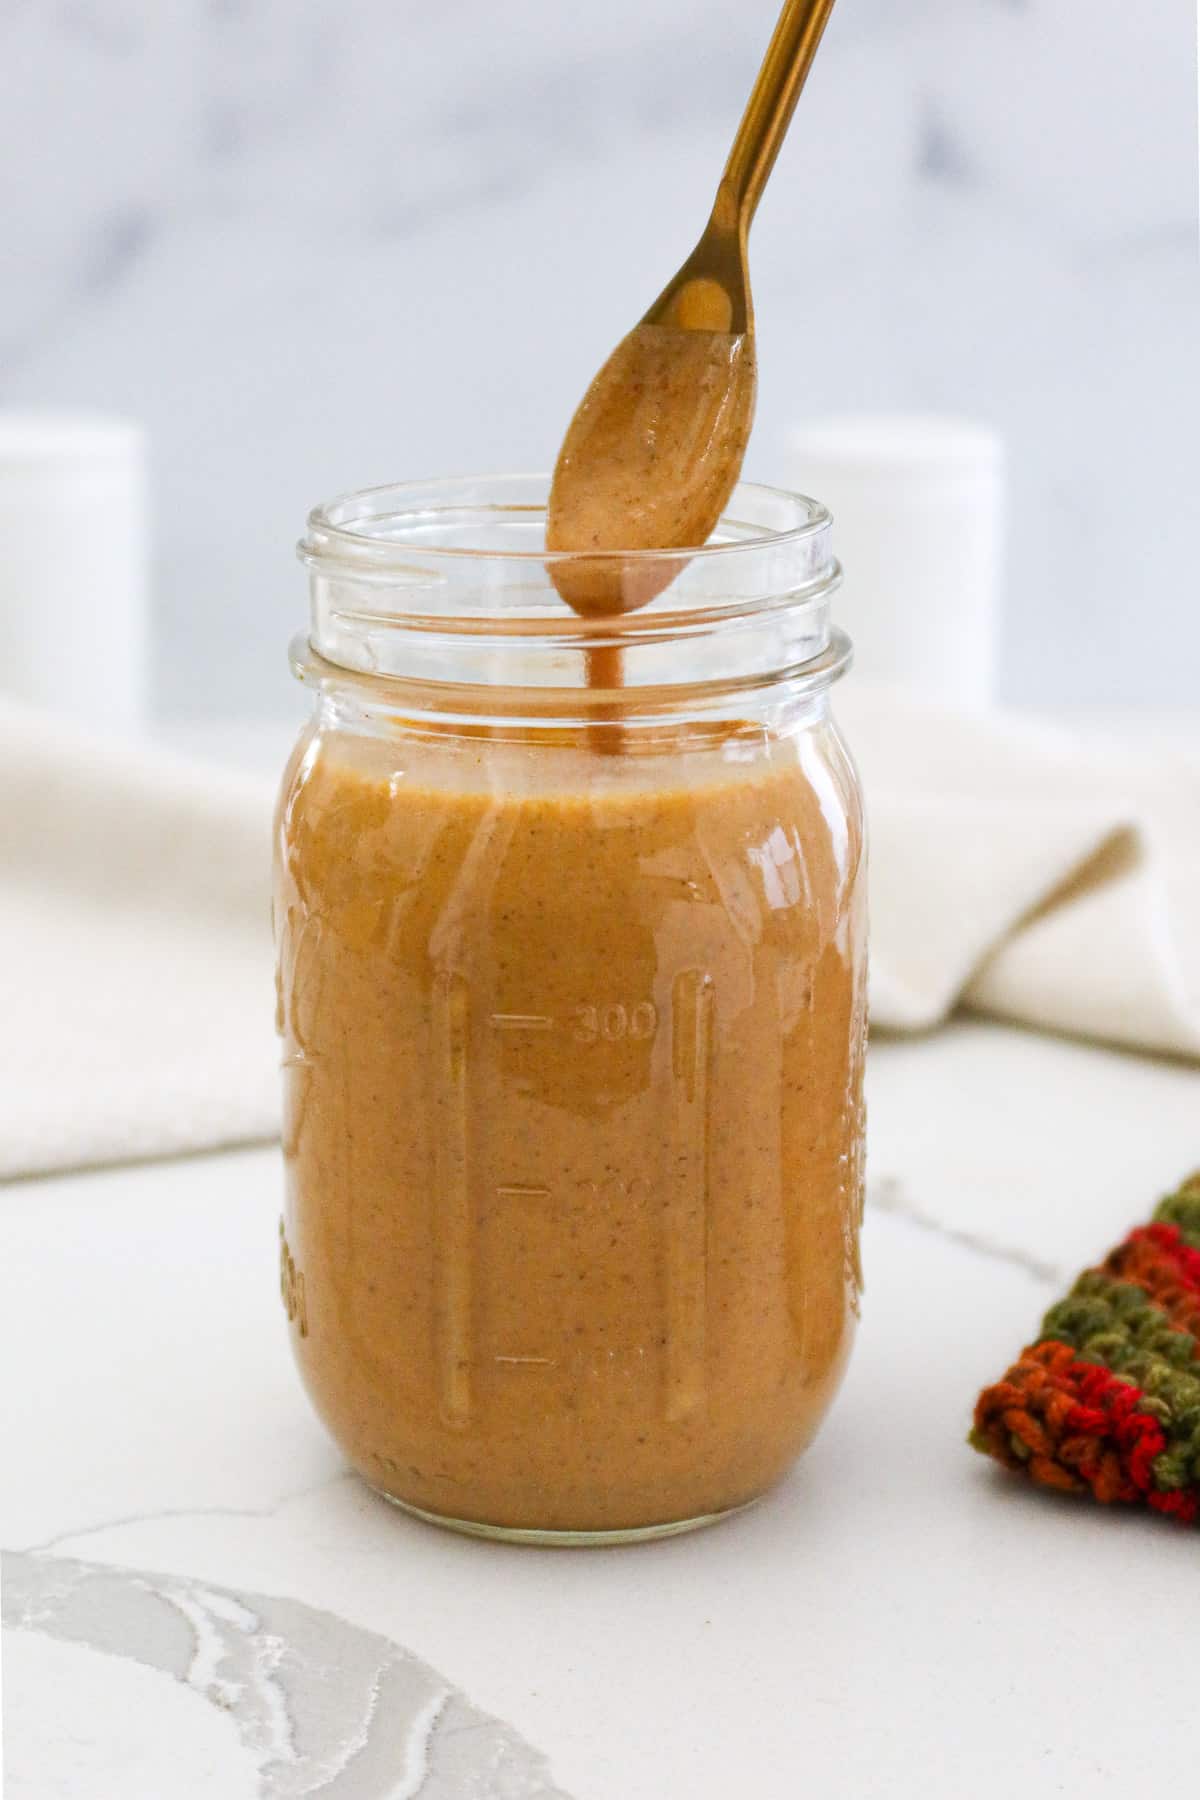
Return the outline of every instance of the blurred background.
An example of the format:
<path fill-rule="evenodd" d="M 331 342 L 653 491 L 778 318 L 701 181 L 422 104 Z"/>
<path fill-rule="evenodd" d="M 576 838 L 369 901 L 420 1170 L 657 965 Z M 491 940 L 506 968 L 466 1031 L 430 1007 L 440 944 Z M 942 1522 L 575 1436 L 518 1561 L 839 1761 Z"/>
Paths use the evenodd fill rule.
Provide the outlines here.
<path fill-rule="evenodd" d="M 551 464 L 562 429 L 589 375 L 695 239 L 776 11 L 776 0 L 613 0 L 587 7 L 546 0 L 446 0 L 432 9 L 403 0 L 5 0 L 0 6 L 0 164 L 7 228 L 0 246 L 0 407 L 59 405 L 130 415 L 149 429 L 154 537 L 150 697 L 157 717 L 279 715 L 291 706 L 284 646 L 305 615 L 304 581 L 291 553 L 309 505 L 342 489 L 410 476 Z M 1025 706 L 1189 705 L 1200 660 L 1195 531 L 1200 475 L 1195 0 L 842 0 L 757 223 L 753 248 L 763 391 L 747 473 L 785 480 L 785 438 L 807 416 L 850 409 L 953 411 L 994 424 L 1008 442 L 1011 502 L 998 695 Z"/>

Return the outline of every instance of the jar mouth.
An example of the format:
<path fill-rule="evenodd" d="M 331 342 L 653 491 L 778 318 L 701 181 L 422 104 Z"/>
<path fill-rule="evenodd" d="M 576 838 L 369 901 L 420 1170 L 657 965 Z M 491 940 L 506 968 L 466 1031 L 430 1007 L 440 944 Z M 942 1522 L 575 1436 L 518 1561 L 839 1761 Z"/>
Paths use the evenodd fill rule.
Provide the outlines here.
<path fill-rule="evenodd" d="M 831 515 L 819 501 L 760 484 L 740 482 L 707 545 L 677 550 L 547 551 L 545 533 L 549 476 L 502 475 L 393 484 L 348 494 L 314 509 L 298 553 L 309 569 L 312 605 L 311 648 L 325 663 L 364 674 L 470 685 L 571 688 L 595 686 L 594 654 L 607 648 L 624 651 L 623 687 L 769 674 L 820 662 L 830 643 L 829 601 L 842 575 L 831 551 Z M 609 610 L 577 613 L 558 592 L 563 571 L 572 567 L 602 582 Z"/>
<path fill-rule="evenodd" d="M 414 547 L 431 558 L 476 561 L 521 561 L 534 553 L 546 568 L 561 568 L 584 562 L 604 570 L 628 563 L 682 568 L 692 562 L 806 546 L 821 552 L 828 538 L 832 515 L 820 501 L 761 483 L 739 482 L 713 536 L 703 545 L 673 549 L 547 550 L 543 540 L 550 476 L 544 473 L 430 479 L 383 485 L 343 494 L 314 508 L 307 517 L 308 532 L 297 548 L 302 561 L 314 567 L 346 560 L 358 568 L 384 569 L 391 561 L 403 566 Z M 508 530 L 541 533 L 540 544 L 495 541 Z M 492 541 L 469 542 L 475 531 Z"/>

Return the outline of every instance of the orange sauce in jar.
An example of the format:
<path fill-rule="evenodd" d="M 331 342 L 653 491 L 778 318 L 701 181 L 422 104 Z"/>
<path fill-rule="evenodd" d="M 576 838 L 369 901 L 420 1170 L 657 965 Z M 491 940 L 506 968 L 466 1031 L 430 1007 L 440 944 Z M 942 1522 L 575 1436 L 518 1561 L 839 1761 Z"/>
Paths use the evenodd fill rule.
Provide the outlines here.
<path fill-rule="evenodd" d="M 764 1493 L 809 1441 L 836 1391 L 858 1311 L 864 1018 L 863 828 L 854 776 L 830 722 L 769 736 L 761 728 L 602 758 L 568 732 L 535 747 L 497 733 L 323 730 L 302 739 L 285 780 L 277 831 L 276 921 L 286 1080 L 287 1213 L 283 1250 L 296 1355 L 314 1404 L 356 1468 L 388 1497 L 453 1524 L 542 1535 L 643 1533 L 721 1514 Z"/>

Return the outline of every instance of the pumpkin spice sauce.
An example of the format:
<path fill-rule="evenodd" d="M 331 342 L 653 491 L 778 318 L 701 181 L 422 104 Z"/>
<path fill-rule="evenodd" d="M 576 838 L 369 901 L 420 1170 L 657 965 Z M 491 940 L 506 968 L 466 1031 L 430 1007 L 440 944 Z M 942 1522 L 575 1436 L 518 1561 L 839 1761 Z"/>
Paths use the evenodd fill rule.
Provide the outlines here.
<path fill-rule="evenodd" d="M 833 727 L 822 718 L 768 740 L 760 727 L 648 745 L 629 735 L 621 755 L 597 757 L 572 733 L 534 748 L 498 733 L 316 731 L 300 742 L 285 780 L 278 821 L 276 912 L 286 1083 L 287 1216 L 283 1282 L 300 1366 L 315 1405 L 357 1469 L 390 1498 L 445 1519 L 542 1532 L 603 1533 L 698 1519 L 748 1502 L 771 1485 L 810 1439 L 840 1380 L 857 1305 L 864 1008 L 862 834 L 854 777 Z"/>

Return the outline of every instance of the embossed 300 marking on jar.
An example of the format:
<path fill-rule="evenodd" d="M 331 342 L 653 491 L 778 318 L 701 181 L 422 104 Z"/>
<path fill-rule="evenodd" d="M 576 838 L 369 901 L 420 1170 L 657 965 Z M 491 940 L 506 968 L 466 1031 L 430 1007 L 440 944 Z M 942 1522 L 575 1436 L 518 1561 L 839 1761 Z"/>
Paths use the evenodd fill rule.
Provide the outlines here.
<path fill-rule="evenodd" d="M 855 779 L 829 715 L 827 689 L 846 655 L 826 616 L 834 579 L 825 514 L 810 501 L 740 489 L 724 546 L 694 554 L 651 608 L 620 620 L 627 684 L 616 701 L 586 689 L 585 638 L 560 604 L 541 560 L 537 495 L 513 482 L 380 491 L 314 514 L 305 548 L 313 575 L 314 637 L 296 656 L 318 704 L 285 777 L 278 826 L 276 916 L 285 1089 L 286 1245 L 307 1328 L 292 1340 L 315 1405 L 366 1480 L 408 1508 L 469 1529 L 577 1542 L 682 1529 L 748 1503 L 776 1480 L 812 1435 L 841 1377 L 858 1299 L 863 1011 L 862 826 Z M 621 721 L 621 750 L 598 756 L 588 744 L 589 706 Z"/>

